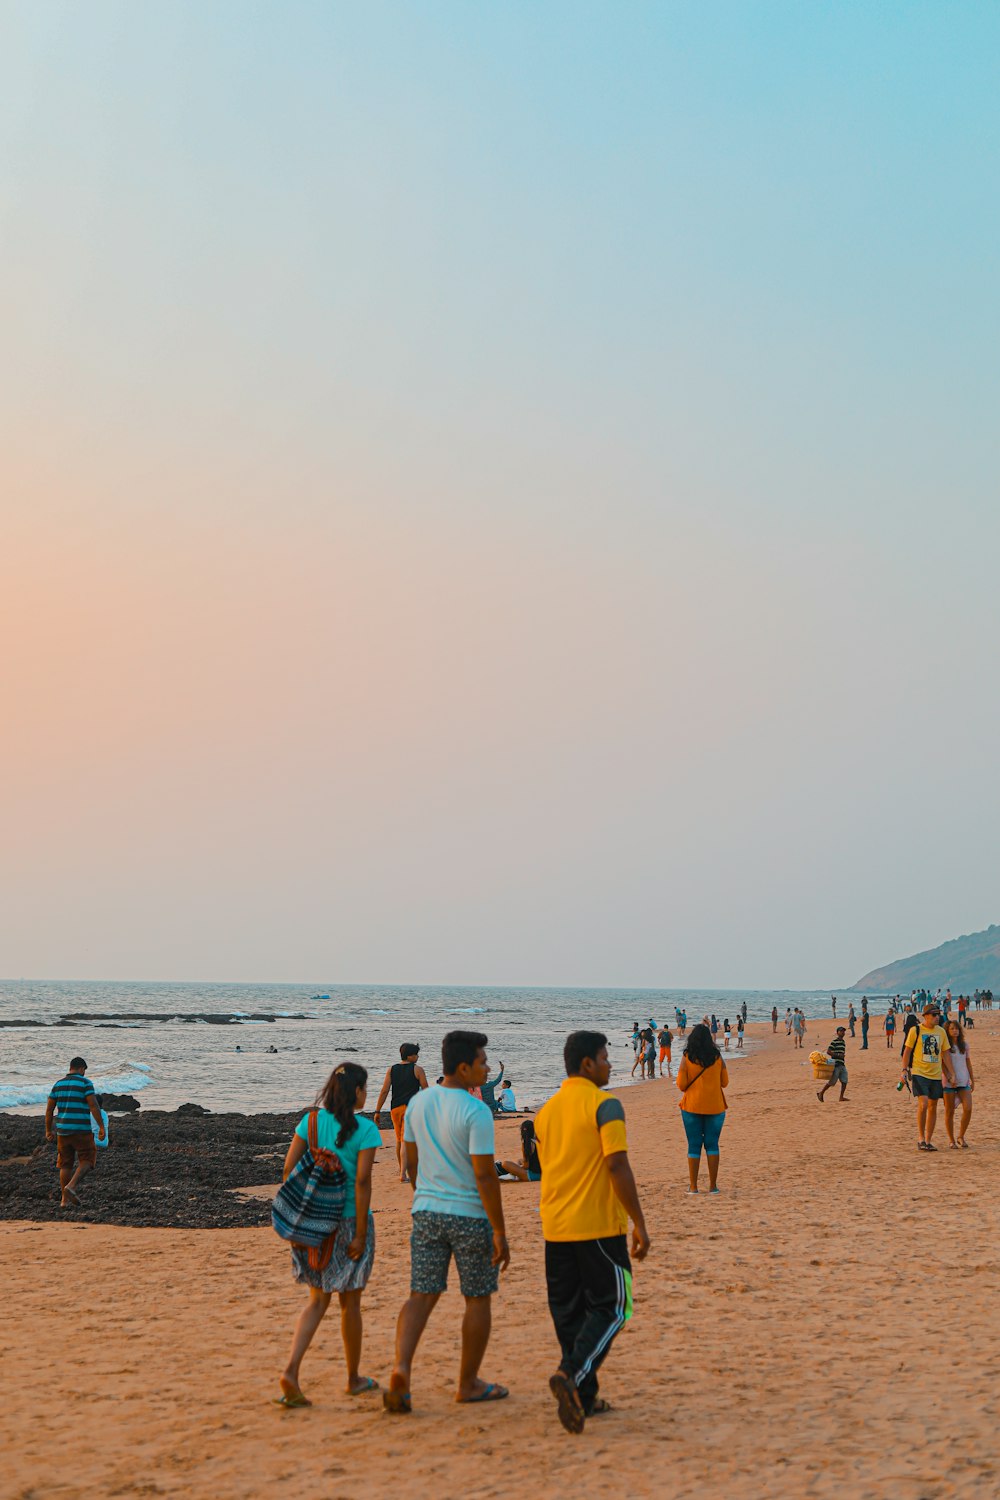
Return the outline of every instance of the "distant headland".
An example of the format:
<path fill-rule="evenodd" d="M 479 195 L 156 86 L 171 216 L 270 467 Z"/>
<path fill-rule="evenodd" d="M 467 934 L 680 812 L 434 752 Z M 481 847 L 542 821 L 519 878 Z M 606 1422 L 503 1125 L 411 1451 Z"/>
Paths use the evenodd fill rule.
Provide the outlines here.
<path fill-rule="evenodd" d="M 950 987 L 953 991 L 966 993 L 985 988 L 1000 991 L 1000 925 L 993 924 L 983 931 L 959 937 L 937 947 L 891 963 L 884 967 L 872 970 L 850 987 L 854 991 L 904 993 L 921 986 L 931 989 Z"/>

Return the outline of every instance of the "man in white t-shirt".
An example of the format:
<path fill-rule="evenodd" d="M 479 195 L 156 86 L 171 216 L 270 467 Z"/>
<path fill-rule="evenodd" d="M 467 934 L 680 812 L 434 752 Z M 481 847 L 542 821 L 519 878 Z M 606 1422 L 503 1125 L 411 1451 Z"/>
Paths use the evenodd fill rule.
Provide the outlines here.
<path fill-rule="evenodd" d="M 510 1261 L 495 1161 L 493 1116 L 488 1106 L 468 1092 L 487 1080 L 486 1035 L 458 1030 L 445 1035 L 442 1046 L 443 1077 L 440 1086 L 421 1092 L 409 1104 L 404 1122 L 404 1144 L 409 1180 L 414 1191 L 411 1240 L 411 1294 L 401 1311 L 397 1325 L 395 1366 L 383 1399 L 386 1410 L 400 1414 L 411 1410 L 410 1381 L 414 1353 L 435 1305 L 447 1286 L 448 1267 L 454 1257 L 466 1306 L 462 1327 L 462 1350 L 456 1400 L 467 1404 L 500 1400 L 509 1394 L 505 1386 L 481 1380 L 478 1373 L 491 1333 L 491 1296 L 498 1288 L 498 1275 Z"/>

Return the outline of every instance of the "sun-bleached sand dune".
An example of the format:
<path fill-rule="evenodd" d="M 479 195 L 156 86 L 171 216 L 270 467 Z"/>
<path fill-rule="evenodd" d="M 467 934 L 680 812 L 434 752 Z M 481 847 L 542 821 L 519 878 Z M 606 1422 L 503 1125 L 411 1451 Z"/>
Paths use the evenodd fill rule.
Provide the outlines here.
<path fill-rule="evenodd" d="M 377 1398 L 346 1398 L 337 1315 L 332 1311 L 302 1369 L 311 1410 L 285 1412 L 270 1405 L 302 1294 L 289 1278 L 287 1253 L 269 1230 L 185 1231 L 0 1223 L 2 1402 L 0 1406 L 0 1494 L 7 1500 L 166 1495 L 236 1500 L 268 1495 L 487 1497 L 665 1495 L 753 1500 L 766 1496 L 923 1500 L 999 1494 L 996 1229 L 1000 1158 L 996 1088 L 1000 1017 L 982 1015 L 973 1036 L 978 1084 L 969 1152 L 948 1152 L 941 1121 L 935 1157 L 916 1152 L 911 1099 L 894 1091 L 899 1062 L 873 1027 L 870 1052 L 849 1043 L 850 1103 L 818 1102 L 805 1056 L 828 1040 L 826 1023 L 811 1022 L 806 1053 L 754 1026 L 754 1054 L 732 1066 L 719 1198 L 687 1197 L 683 1139 L 675 1086 L 657 1082 L 624 1091 L 634 1163 L 654 1246 L 636 1273 L 636 1313 L 605 1365 L 601 1389 L 615 1407 L 575 1439 L 560 1428 L 546 1383 L 557 1353 L 545 1303 L 536 1185 L 503 1185 L 513 1259 L 495 1304 L 494 1335 L 482 1374 L 510 1385 L 511 1399 L 485 1408 L 453 1404 L 460 1298 L 453 1287 L 435 1313 L 415 1365 L 412 1417 L 389 1417 Z M 395 1181 L 390 1147 L 374 1174 L 378 1254 L 365 1304 L 366 1350 L 362 1370 L 385 1382 L 390 1366 L 395 1317 L 408 1288 L 408 1191 Z M 497 1155 L 515 1155 L 517 1124 L 500 1123 Z"/>

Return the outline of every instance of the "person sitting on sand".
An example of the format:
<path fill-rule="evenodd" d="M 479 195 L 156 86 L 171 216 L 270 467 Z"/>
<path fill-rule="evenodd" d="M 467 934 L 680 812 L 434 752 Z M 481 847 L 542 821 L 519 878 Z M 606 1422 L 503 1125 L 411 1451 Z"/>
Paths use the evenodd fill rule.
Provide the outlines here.
<path fill-rule="evenodd" d="M 950 1020 L 946 1023 L 945 1031 L 951 1046 L 949 1057 L 953 1074 L 953 1081 L 944 1087 L 945 1123 L 951 1148 L 967 1148 L 966 1135 L 972 1112 L 972 1093 L 974 1081 L 971 1053 L 964 1027 L 958 1021 Z M 954 1127 L 955 1108 L 961 1102 L 962 1111 L 957 1142 Z"/>
<path fill-rule="evenodd" d="M 500 1171 L 520 1181 L 534 1182 L 541 1180 L 541 1166 L 539 1161 L 533 1121 L 525 1119 L 520 1128 L 522 1155 L 520 1161 L 503 1160 L 497 1164 Z"/>
<path fill-rule="evenodd" d="M 710 1192 L 718 1192 L 717 1181 L 719 1166 L 719 1141 L 727 1107 L 723 1090 L 729 1082 L 726 1066 L 708 1028 L 696 1025 L 688 1039 L 678 1072 L 676 1083 L 682 1094 L 680 1105 L 688 1146 L 689 1193 L 697 1194 L 701 1155 L 704 1148 L 709 1170 Z"/>
<path fill-rule="evenodd" d="M 417 1346 L 433 1310 L 447 1286 L 449 1264 L 454 1256 L 465 1306 L 457 1401 L 464 1403 L 495 1402 L 508 1396 L 507 1387 L 480 1379 L 479 1369 L 487 1348 L 491 1325 L 491 1296 L 497 1291 L 499 1274 L 510 1262 L 499 1182 L 495 1170 L 493 1113 L 471 1092 L 487 1078 L 486 1034 L 468 1031 L 448 1032 L 442 1043 L 443 1083 L 415 1097 L 406 1114 L 404 1136 L 408 1173 L 414 1193 L 411 1238 L 411 1293 L 397 1321 L 395 1365 L 383 1401 L 387 1411 L 398 1414 L 411 1412 L 411 1369 Z"/>
<path fill-rule="evenodd" d="M 496 1078 L 483 1080 L 479 1096 L 488 1106 L 493 1114 L 498 1114 L 499 1106 L 496 1096 L 496 1092 L 504 1077 L 504 1064 L 501 1060 Z M 488 1076 L 492 1070 L 487 1069 Z"/>
<path fill-rule="evenodd" d="M 827 1053 L 833 1063 L 833 1070 L 830 1078 L 818 1092 L 817 1096 L 820 1102 L 823 1102 L 828 1089 L 838 1082 L 841 1084 L 840 1101 L 845 1099 L 848 1080 L 848 1072 L 845 1059 L 846 1049 L 846 1026 L 837 1026 L 835 1039 L 827 1045 Z"/>
<path fill-rule="evenodd" d="M 340 1303 L 342 1335 L 347 1366 L 347 1395 L 356 1396 L 378 1389 L 376 1380 L 359 1375 L 363 1331 L 361 1296 L 371 1274 L 375 1250 L 374 1220 L 370 1212 L 371 1176 L 376 1150 L 382 1143 L 378 1129 L 372 1120 L 357 1117 L 366 1101 L 367 1071 L 355 1062 L 343 1062 L 334 1069 L 318 1097 L 317 1137 L 319 1149 L 336 1155 L 347 1177 L 344 1216 L 335 1233 L 330 1259 L 322 1269 L 311 1267 L 308 1250 L 292 1246 L 293 1278 L 309 1288 L 309 1300 L 297 1321 L 288 1361 L 280 1380 L 282 1395 L 275 1403 L 291 1409 L 311 1405 L 301 1390 L 299 1376 L 302 1361 L 336 1291 Z M 284 1181 L 308 1149 L 309 1116 L 307 1112 L 297 1126 L 282 1169 Z"/>
<path fill-rule="evenodd" d="M 909 1076 L 910 1087 L 917 1103 L 918 1149 L 936 1152 L 932 1139 L 936 1121 L 937 1103 L 943 1096 L 943 1081 L 954 1088 L 955 1077 L 949 1055 L 951 1048 L 947 1035 L 940 1025 L 940 1008 L 936 1002 L 929 1001 L 925 1004 L 919 1029 L 911 1029 L 904 1047 L 902 1077 L 905 1082 Z"/>
<path fill-rule="evenodd" d="M 84 1178 L 96 1165 L 97 1156 L 95 1135 L 90 1122 L 97 1124 L 97 1142 L 106 1139 L 106 1129 L 92 1082 L 86 1078 L 87 1062 L 78 1056 L 71 1060 L 68 1073 L 53 1085 L 47 1101 L 44 1124 L 46 1141 L 58 1141 L 57 1158 L 61 1189 L 61 1208 L 79 1206 L 80 1200 L 76 1190 Z"/>
<path fill-rule="evenodd" d="M 497 1098 L 497 1108 L 499 1112 L 508 1113 L 514 1113 L 518 1110 L 511 1080 L 507 1078 L 501 1085 Z"/>
<path fill-rule="evenodd" d="M 631 1315 L 631 1264 L 627 1235 L 629 1218 L 632 1222 L 632 1256 L 644 1260 L 650 1243 L 627 1150 L 624 1107 L 618 1098 L 604 1092 L 611 1072 L 606 1037 L 600 1032 L 580 1031 L 570 1034 L 564 1046 L 565 1077 L 558 1092 L 540 1109 L 534 1125 L 543 1172 L 540 1200 L 549 1309 L 562 1357 L 549 1382 L 563 1428 L 574 1434 L 582 1433 L 587 1418 L 609 1409 L 598 1393 L 597 1373 L 613 1341 Z"/>
<path fill-rule="evenodd" d="M 397 1165 L 401 1182 L 406 1182 L 406 1169 L 403 1148 L 403 1132 L 406 1109 L 411 1100 L 422 1090 L 427 1089 L 428 1084 L 425 1072 L 418 1064 L 419 1044 L 404 1042 L 399 1049 L 401 1061 L 388 1067 L 380 1091 L 375 1110 L 376 1122 L 380 1116 L 387 1095 L 390 1095 L 390 1116 L 394 1132 Z"/>

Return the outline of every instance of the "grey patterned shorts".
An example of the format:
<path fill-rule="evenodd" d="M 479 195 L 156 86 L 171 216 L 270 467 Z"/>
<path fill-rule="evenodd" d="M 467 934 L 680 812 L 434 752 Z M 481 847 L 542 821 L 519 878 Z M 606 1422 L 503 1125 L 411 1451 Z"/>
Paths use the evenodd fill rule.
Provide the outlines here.
<path fill-rule="evenodd" d="M 493 1243 L 492 1229 L 487 1219 L 419 1210 L 412 1215 L 411 1248 L 411 1293 L 436 1294 L 446 1291 L 450 1259 L 454 1256 L 462 1295 L 466 1297 L 490 1296 L 498 1290 L 499 1270 L 492 1265 Z"/>

